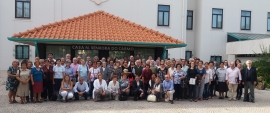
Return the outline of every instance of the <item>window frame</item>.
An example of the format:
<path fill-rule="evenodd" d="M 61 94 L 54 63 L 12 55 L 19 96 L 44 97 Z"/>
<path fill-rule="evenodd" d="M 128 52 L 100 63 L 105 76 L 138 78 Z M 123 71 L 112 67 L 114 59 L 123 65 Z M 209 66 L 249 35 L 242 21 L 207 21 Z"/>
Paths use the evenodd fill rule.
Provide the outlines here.
<path fill-rule="evenodd" d="M 251 30 L 251 11 L 243 10 L 241 10 L 241 14 L 240 23 L 240 29 L 242 30 Z M 249 17 L 249 19 L 250 17 L 249 26 L 250 24 L 249 29 L 246 29 L 246 17 Z M 242 29 L 242 17 L 245 17 L 245 29 Z M 250 16 L 242 16 L 242 12 L 250 12 Z"/>
<path fill-rule="evenodd" d="M 210 55 L 210 60 L 211 62 L 211 58 L 214 57 L 215 60 L 213 61 L 216 61 L 219 65 L 222 61 L 222 56 L 218 56 L 212 55 L 211 57 Z M 220 60 L 218 61 L 217 62 L 217 57 L 220 57 Z"/>
<path fill-rule="evenodd" d="M 223 9 L 219 8 L 212 8 L 212 18 L 211 27 L 214 29 L 223 29 Z M 218 18 L 217 18 L 216 23 L 217 27 L 213 27 L 213 22 L 214 20 L 213 19 L 214 15 L 217 15 L 217 17 L 220 15 L 221 15 L 221 27 L 218 27 Z M 213 14 L 213 10 L 221 10 L 222 12 L 222 14 L 217 14 Z"/>
<path fill-rule="evenodd" d="M 192 58 L 192 51 L 185 51 L 185 58 L 188 62 L 189 58 L 187 58 L 187 53 L 190 53 L 190 58 Z"/>
<path fill-rule="evenodd" d="M 266 25 L 267 31 L 270 31 L 270 26 L 268 29 L 268 24 L 270 24 L 270 12 L 267 12 L 267 27 Z"/>
<path fill-rule="evenodd" d="M 15 59 L 25 59 L 29 59 L 30 55 L 30 46 L 28 45 L 15 45 Z M 18 54 L 17 50 L 18 52 L 18 47 L 22 47 L 22 56 L 23 57 L 19 58 L 17 54 Z M 25 53 L 29 55 L 28 56 L 27 58 L 24 58 L 24 50 L 26 46 L 28 49 L 28 53 Z"/>
<path fill-rule="evenodd" d="M 31 0 L 27 1 L 19 0 L 15 0 L 15 18 L 21 18 L 30 19 L 31 17 Z M 22 3 L 22 17 L 18 17 L 17 14 L 17 3 L 20 2 Z M 24 8 L 24 3 L 29 3 L 29 17 L 24 17 L 24 11 L 25 13 Z"/>
<path fill-rule="evenodd" d="M 157 17 L 157 26 L 166 26 L 170 26 L 170 5 L 160 5 L 159 3 L 158 7 L 158 11 L 157 14 L 158 12 Z M 168 12 L 168 25 L 164 25 L 164 12 Z M 168 6 L 169 7 L 169 11 L 165 11 L 159 10 L 159 6 Z M 159 12 L 162 12 L 163 14 L 163 20 L 161 25 L 159 23 Z"/>
<path fill-rule="evenodd" d="M 193 30 L 193 14 L 193 10 L 187 10 L 187 15 L 186 28 L 188 30 Z M 188 28 L 188 18 L 191 17 L 191 28 Z M 190 16 L 189 17 L 188 12 L 191 12 L 192 14 L 192 16 Z"/>

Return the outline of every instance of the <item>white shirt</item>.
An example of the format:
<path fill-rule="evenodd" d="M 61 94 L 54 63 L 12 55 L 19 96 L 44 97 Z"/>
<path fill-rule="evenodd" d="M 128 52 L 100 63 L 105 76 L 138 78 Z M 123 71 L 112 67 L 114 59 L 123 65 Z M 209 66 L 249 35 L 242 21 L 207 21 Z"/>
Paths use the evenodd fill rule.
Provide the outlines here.
<path fill-rule="evenodd" d="M 95 97 L 94 94 L 95 90 L 102 88 L 103 92 L 105 90 L 107 90 L 107 84 L 105 80 L 103 78 L 102 80 L 102 84 L 100 84 L 99 79 L 96 79 L 93 84 L 94 86 L 92 97 L 94 98 Z"/>
<path fill-rule="evenodd" d="M 168 70 L 170 75 L 168 76 L 172 76 L 172 75 L 176 69 L 175 67 L 173 70 L 170 68 Z"/>
<path fill-rule="evenodd" d="M 207 82 L 208 84 L 211 79 L 212 81 L 212 74 L 213 76 L 212 72 L 213 74 L 212 69 L 207 69 L 206 72 L 204 83 L 206 84 Z"/>
<path fill-rule="evenodd" d="M 91 81 L 95 81 L 93 80 L 98 77 L 98 73 L 100 72 L 100 68 L 98 68 L 94 69 L 93 67 L 89 69 L 90 74 L 91 73 L 90 77 Z"/>
<path fill-rule="evenodd" d="M 118 89 L 121 88 L 119 86 L 119 82 L 117 80 L 115 85 L 113 82 L 114 81 L 110 81 L 108 86 L 108 90 L 112 91 L 116 91 L 114 92 L 118 93 Z"/>
<path fill-rule="evenodd" d="M 54 78 L 59 79 L 63 79 L 63 73 L 65 72 L 65 68 L 62 66 L 54 66 L 53 68 L 54 74 L 55 72 Z"/>

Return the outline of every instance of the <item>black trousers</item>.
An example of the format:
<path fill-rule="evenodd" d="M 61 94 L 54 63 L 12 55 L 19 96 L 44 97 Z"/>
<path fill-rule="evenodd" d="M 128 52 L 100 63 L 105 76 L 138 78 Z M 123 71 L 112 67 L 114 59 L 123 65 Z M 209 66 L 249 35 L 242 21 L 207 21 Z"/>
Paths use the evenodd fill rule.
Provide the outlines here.
<path fill-rule="evenodd" d="M 236 98 L 241 98 L 242 94 L 242 90 L 243 86 L 242 84 L 238 84 L 237 93 Z"/>
<path fill-rule="evenodd" d="M 86 101 L 88 96 L 89 96 L 89 92 L 84 92 L 83 96 Z M 79 95 L 77 91 L 76 93 L 74 93 L 75 100 L 79 100 Z"/>
<path fill-rule="evenodd" d="M 182 99 L 182 89 L 181 84 L 174 84 L 174 88 L 175 92 L 174 94 L 174 98 L 181 99 Z"/>
<path fill-rule="evenodd" d="M 32 83 L 30 79 L 29 82 L 29 87 L 30 95 L 28 96 L 26 96 L 26 100 L 29 101 L 33 101 L 33 92 Z"/>
<path fill-rule="evenodd" d="M 209 89 L 209 93 L 210 91 L 209 96 L 213 97 L 215 93 L 214 90 L 216 86 L 216 82 L 214 81 L 212 81 L 210 86 Z"/>
<path fill-rule="evenodd" d="M 94 87 L 93 82 L 89 82 L 89 93 L 88 93 L 90 97 L 91 100 L 93 92 Z"/>
<path fill-rule="evenodd" d="M 144 83 L 144 90 L 143 88 L 144 92 L 144 96 L 142 97 L 147 98 L 148 94 L 147 92 L 149 85 L 148 83 Z"/>
<path fill-rule="evenodd" d="M 133 92 L 134 100 L 138 100 L 139 97 L 142 92 L 141 91 L 136 89 L 137 90 L 133 90 Z"/>
<path fill-rule="evenodd" d="M 52 81 L 48 81 L 44 80 L 43 83 L 43 90 L 42 95 L 43 99 L 51 99 L 51 97 L 53 93 L 53 82 Z"/>
<path fill-rule="evenodd" d="M 197 91 L 197 85 L 189 85 L 189 98 L 195 100 L 196 100 L 196 97 L 197 93 L 196 95 Z"/>

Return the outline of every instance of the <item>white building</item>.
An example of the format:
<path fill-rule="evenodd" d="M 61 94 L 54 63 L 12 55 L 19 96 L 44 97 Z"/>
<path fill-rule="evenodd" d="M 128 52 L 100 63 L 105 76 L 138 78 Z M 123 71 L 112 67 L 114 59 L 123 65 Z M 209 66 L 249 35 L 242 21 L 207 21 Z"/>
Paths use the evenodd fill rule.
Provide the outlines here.
<path fill-rule="evenodd" d="M 187 0 L 0 0 L 0 48 L 0 61 L 2 65 L 0 65 L 1 75 L 5 75 L 6 69 L 10 66 L 13 59 L 15 59 L 16 54 L 17 50 L 16 45 L 24 45 L 19 43 L 13 42 L 8 40 L 7 37 L 11 37 L 15 33 L 23 32 L 49 23 L 53 23 L 57 21 L 64 20 L 86 14 L 92 13 L 101 10 L 120 17 L 130 21 L 160 32 L 183 41 L 185 42 L 186 34 L 186 12 Z M 178 48 L 176 49 L 168 49 L 169 57 L 185 58 L 185 48 Z M 25 54 L 22 57 L 28 58 L 28 55 L 30 60 L 34 61 L 35 53 L 35 47 L 30 45 L 29 54 Z M 28 52 L 28 50 L 23 50 L 24 52 Z M 99 1 L 104 1 L 100 4 Z M 18 51 L 21 53 L 23 51 Z"/>
<path fill-rule="evenodd" d="M 226 60 L 230 62 L 235 60 L 237 58 L 244 59 L 242 60 L 250 59 L 250 57 L 244 57 L 246 56 L 250 56 L 248 52 L 245 53 L 241 52 L 231 52 L 233 48 L 227 47 L 230 50 L 226 50 L 226 43 L 229 41 L 228 46 L 232 46 L 229 43 L 231 41 L 228 34 L 236 35 L 240 33 L 248 33 L 240 38 L 248 38 L 249 34 L 261 34 L 267 36 L 267 34 L 270 34 L 270 13 L 269 15 L 270 10 L 269 6 L 270 2 L 269 0 L 262 0 L 258 1 L 254 0 L 188 0 L 187 10 L 193 11 L 193 21 L 192 23 L 193 25 L 191 30 L 187 29 L 187 33 L 186 40 L 187 46 L 186 51 L 192 51 L 193 56 L 198 57 L 204 61 L 215 60 L 219 61 L 219 59 Z M 241 51 L 253 51 L 252 49 L 246 46 L 242 46 L 239 44 L 236 48 Z M 258 43 L 252 43 L 251 45 L 259 47 Z M 247 24 L 241 24 L 244 23 L 245 20 Z M 269 47 L 269 44 L 264 46 Z M 258 35 L 257 37 L 262 37 Z"/>

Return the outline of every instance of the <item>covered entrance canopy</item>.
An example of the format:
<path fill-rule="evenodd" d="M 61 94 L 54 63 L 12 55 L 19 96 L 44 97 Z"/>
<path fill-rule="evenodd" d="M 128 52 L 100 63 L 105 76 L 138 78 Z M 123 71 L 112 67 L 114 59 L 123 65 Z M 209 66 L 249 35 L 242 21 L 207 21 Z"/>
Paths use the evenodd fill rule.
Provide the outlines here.
<path fill-rule="evenodd" d="M 21 43 L 32 45 L 36 46 L 36 56 L 39 56 L 39 49 L 37 45 L 40 43 L 45 44 L 51 44 L 72 45 L 76 44 L 85 45 L 102 45 L 111 46 L 109 45 L 118 46 L 146 47 L 163 47 L 163 52 L 162 57 L 165 58 L 166 53 L 166 49 L 171 48 L 185 47 L 186 45 L 184 42 L 176 39 L 154 30 L 145 27 L 129 21 L 124 19 L 102 11 L 98 11 L 93 13 L 92 13 L 70 19 L 59 21 L 60 22 L 51 23 L 29 30 L 15 34 L 11 37 L 8 37 L 8 40 Z"/>

